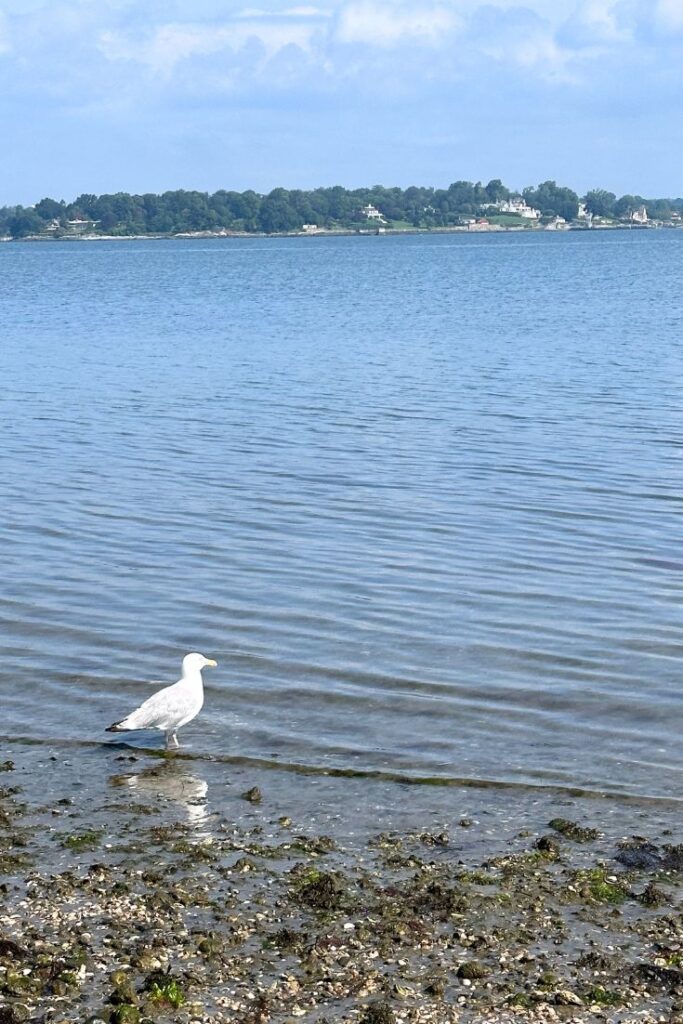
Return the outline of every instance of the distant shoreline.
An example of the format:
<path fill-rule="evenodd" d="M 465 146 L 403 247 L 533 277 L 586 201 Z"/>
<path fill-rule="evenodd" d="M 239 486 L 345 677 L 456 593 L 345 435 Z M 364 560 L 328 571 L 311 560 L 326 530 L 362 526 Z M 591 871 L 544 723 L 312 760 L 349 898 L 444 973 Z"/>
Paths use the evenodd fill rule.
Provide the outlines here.
<path fill-rule="evenodd" d="M 148 233 L 131 235 L 83 234 L 65 234 L 61 236 L 40 234 L 16 238 L 9 236 L 0 237 L 0 243 L 48 242 L 83 242 L 112 241 L 218 239 L 235 238 L 310 238 L 350 236 L 394 236 L 448 234 L 470 235 L 507 233 L 522 234 L 565 234 L 571 232 L 589 233 L 596 231 L 645 231 L 678 230 L 683 224 L 658 225 L 652 224 L 606 223 L 589 226 L 579 225 L 567 225 L 560 228 L 548 226 L 510 226 L 493 224 L 420 228 L 340 229 L 319 229 L 315 231 L 259 232 L 241 232 L 224 230 L 171 233 Z"/>

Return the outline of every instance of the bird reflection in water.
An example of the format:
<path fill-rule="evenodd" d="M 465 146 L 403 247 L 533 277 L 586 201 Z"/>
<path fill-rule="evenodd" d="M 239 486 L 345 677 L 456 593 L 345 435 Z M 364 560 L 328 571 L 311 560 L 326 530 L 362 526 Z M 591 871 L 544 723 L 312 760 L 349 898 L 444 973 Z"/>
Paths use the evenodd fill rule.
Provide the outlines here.
<path fill-rule="evenodd" d="M 189 824 L 197 826 L 205 824 L 209 817 L 207 801 L 208 785 L 204 779 L 188 771 L 181 761 L 169 760 L 136 773 L 115 775 L 110 778 L 111 785 L 128 787 L 141 800 L 166 804 L 176 804 L 183 810 Z"/>

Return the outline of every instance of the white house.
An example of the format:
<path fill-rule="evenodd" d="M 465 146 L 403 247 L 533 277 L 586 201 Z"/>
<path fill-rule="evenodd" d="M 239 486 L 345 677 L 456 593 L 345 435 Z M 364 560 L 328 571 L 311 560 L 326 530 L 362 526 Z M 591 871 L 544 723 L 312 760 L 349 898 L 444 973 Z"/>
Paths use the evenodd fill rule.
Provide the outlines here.
<path fill-rule="evenodd" d="M 369 220 L 382 221 L 383 223 L 385 219 L 379 210 L 373 204 L 367 204 L 359 210 L 360 214 L 364 217 Z"/>
<path fill-rule="evenodd" d="M 631 214 L 631 218 L 632 222 L 640 224 L 644 224 L 648 223 L 648 216 L 646 208 L 643 204 L 638 209 L 633 211 Z"/>
<path fill-rule="evenodd" d="M 493 208 L 502 213 L 518 215 L 524 219 L 534 220 L 538 220 L 541 215 L 540 211 L 528 205 L 523 197 L 519 196 L 512 196 L 506 200 L 500 200 L 492 204 L 487 204 L 487 208 Z"/>

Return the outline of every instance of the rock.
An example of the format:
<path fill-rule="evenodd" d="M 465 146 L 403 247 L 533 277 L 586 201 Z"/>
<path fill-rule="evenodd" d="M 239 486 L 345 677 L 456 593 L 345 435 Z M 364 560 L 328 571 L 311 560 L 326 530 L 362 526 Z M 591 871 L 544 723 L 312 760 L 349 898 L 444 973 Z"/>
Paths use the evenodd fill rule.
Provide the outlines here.
<path fill-rule="evenodd" d="M 558 990 L 553 997 L 556 1004 L 566 1006 L 583 1006 L 583 1001 L 580 996 L 570 990 Z"/>
<path fill-rule="evenodd" d="M 665 846 L 665 855 L 663 865 L 666 870 L 679 871 L 683 871 L 683 844 L 675 846 L 669 845 Z"/>
<path fill-rule="evenodd" d="M 110 1024 L 139 1024 L 140 1018 L 140 1013 L 136 1006 L 128 1004 L 122 1004 L 115 1007 L 110 1017 Z"/>
<path fill-rule="evenodd" d="M 558 817 L 551 820 L 548 824 L 549 827 L 560 833 L 575 842 L 584 843 L 592 841 L 598 838 L 600 834 L 598 830 L 582 826 L 575 822 Z"/>
<path fill-rule="evenodd" d="M 23 959 L 27 954 L 25 949 L 12 939 L 6 939 L 0 938 L 0 957 L 8 957 L 14 959 Z"/>
<path fill-rule="evenodd" d="M 620 848 L 615 858 L 620 863 L 628 869 L 646 870 L 650 871 L 660 868 L 663 864 L 663 859 L 657 846 L 642 837 L 635 836 L 620 844 Z"/>
<path fill-rule="evenodd" d="M 425 988 L 425 993 L 430 996 L 439 998 L 443 997 L 446 986 L 446 978 L 441 975 L 436 975 L 426 981 Z"/>
<path fill-rule="evenodd" d="M 303 885 L 299 892 L 299 896 L 302 902 L 317 910 L 333 910 L 339 907 L 342 899 L 343 889 L 341 882 L 335 875 L 325 872 L 315 872 L 313 877 Z"/>
<path fill-rule="evenodd" d="M 655 885 L 654 882 L 650 882 L 642 893 L 637 898 L 642 905 L 650 907 L 660 907 L 669 901 L 666 893 Z"/>
<path fill-rule="evenodd" d="M 382 999 L 367 1006 L 360 1020 L 362 1024 L 395 1024 L 396 1018 L 393 1010 L 389 1003 Z"/>
<path fill-rule="evenodd" d="M 478 980 L 486 977 L 489 973 L 489 969 L 484 965 L 477 961 L 468 961 L 461 964 L 457 970 L 457 976 L 462 979 L 473 980 Z"/>
<path fill-rule="evenodd" d="M 439 833 L 424 833 L 420 835 L 420 840 L 423 845 L 441 847 L 447 847 L 449 843 L 449 837 L 447 833 L 443 832 Z"/>
<path fill-rule="evenodd" d="M 554 836 L 548 835 L 544 835 L 537 840 L 535 845 L 537 850 L 551 857 L 558 857 L 561 849 L 559 841 Z"/>
<path fill-rule="evenodd" d="M 113 990 L 109 997 L 109 1002 L 114 1005 L 135 1004 L 139 1001 L 135 989 L 130 980 L 126 978 Z M 118 974 L 123 972 L 114 972 Z"/>
<path fill-rule="evenodd" d="M 637 964 L 635 969 L 637 977 L 649 984 L 655 984 L 671 992 L 678 992 L 683 982 L 683 972 L 673 967 L 664 967 L 642 962 Z"/>
<path fill-rule="evenodd" d="M 15 1004 L 11 1006 L 0 1007 L 0 1024 L 22 1024 L 29 1019 L 30 1013 L 27 1007 L 22 1004 Z"/>
<path fill-rule="evenodd" d="M 258 786 L 254 786 L 241 794 L 241 798 L 253 804 L 261 803 L 262 799 L 262 792 Z"/>

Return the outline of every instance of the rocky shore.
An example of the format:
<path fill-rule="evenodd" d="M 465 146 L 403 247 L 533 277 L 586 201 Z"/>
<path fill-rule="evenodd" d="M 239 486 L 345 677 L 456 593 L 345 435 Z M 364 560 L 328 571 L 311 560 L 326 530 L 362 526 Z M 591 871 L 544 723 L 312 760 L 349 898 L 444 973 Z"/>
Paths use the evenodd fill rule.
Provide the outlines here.
<path fill-rule="evenodd" d="M 460 1021 L 683 1021 L 683 851 L 673 830 L 678 806 L 592 798 L 588 795 L 461 787 L 422 787 L 370 780 L 297 777 L 262 768 L 157 756 L 121 746 L 62 749 L 5 744 L 0 775 L 0 1024 L 188 1022 L 207 1024 L 333 1024 L 448 1024 Z"/>

